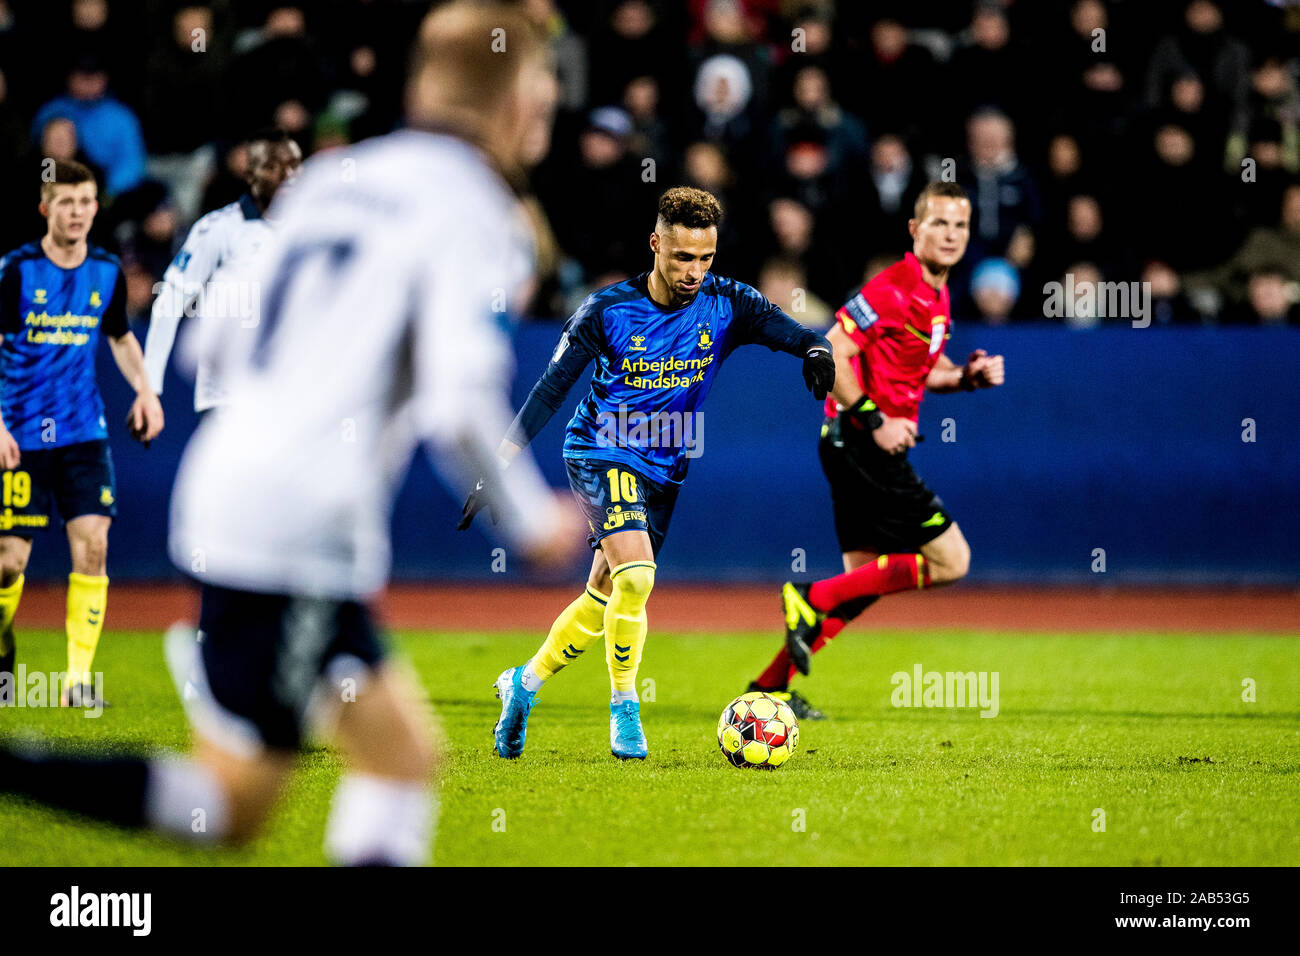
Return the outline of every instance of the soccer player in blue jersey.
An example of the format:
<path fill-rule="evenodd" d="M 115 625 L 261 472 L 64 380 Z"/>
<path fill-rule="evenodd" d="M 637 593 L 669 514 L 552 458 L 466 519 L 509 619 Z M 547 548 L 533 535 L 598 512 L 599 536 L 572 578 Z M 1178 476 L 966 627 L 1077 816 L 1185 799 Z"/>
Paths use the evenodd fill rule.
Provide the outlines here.
<path fill-rule="evenodd" d="M 90 670 L 103 625 L 107 593 L 106 558 L 108 529 L 114 515 L 116 491 L 103 405 L 95 379 L 95 355 L 101 332 L 106 335 L 118 368 L 137 393 L 127 420 L 133 436 L 147 443 L 163 429 L 162 407 L 147 381 L 142 352 L 126 321 L 125 278 L 118 259 L 86 241 L 97 210 L 96 185 L 92 171 L 74 161 L 53 163 L 51 181 L 42 182 L 40 211 L 47 221 L 46 236 L 11 252 L 0 261 L 0 491 L 0 673 L 13 671 L 15 648 L 13 626 L 35 533 L 49 527 L 56 511 L 66 525 L 72 560 L 66 618 L 68 653 L 63 704 L 88 707 L 101 697 Z"/>
<path fill-rule="evenodd" d="M 540 432 L 590 361 L 597 363 L 589 394 L 578 404 L 563 445 L 571 487 L 587 519 L 594 559 L 585 591 L 558 616 L 542 646 L 526 664 L 504 670 L 495 684 L 503 709 L 494 732 L 496 754 L 515 759 L 523 750 L 528 716 L 541 685 L 603 636 L 611 684 L 610 751 L 621 759 L 646 757 L 648 747 L 641 725 L 635 679 L 647 630 L 646 606 L 655 580 L 656 562 L 697 437 L 696 416 L 724 359 L 738 346 L 757 343 L 802 358 L 804 381 L 820 401 L 834 382 L 835 366 L 829 343 L 819 334 L 802 326 L 746 284 L 711 274 L 722 210 L 715 196 L 701 190 L 678 186 L 662 195 L 650 244 L 655 260 L 651 271 L 592 293 L 567 323 L 548 366 L 513 423 L 498 453 L 505 464 Z M 467 501 L 460 525 L 463 530 L 483 504 L 485 479 Z"/>

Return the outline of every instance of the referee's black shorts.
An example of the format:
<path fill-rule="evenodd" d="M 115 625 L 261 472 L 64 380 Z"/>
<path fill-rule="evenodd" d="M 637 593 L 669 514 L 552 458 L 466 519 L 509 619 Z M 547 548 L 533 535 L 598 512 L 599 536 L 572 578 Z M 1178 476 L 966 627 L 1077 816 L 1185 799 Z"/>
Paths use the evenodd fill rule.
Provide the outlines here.
<path fill-rule="evenodd" d="M 828 418 L 823 425 L 819 448 L 820 461 L 830 486 L 836 532 L 841 552 L 860 550 L 883 554 L 916 552 L 947 529 L 954 522 L 940 499 L 919 477 L 908 462 L 906 454 L 891 455 L 878 446 L 868 431 Z"/>

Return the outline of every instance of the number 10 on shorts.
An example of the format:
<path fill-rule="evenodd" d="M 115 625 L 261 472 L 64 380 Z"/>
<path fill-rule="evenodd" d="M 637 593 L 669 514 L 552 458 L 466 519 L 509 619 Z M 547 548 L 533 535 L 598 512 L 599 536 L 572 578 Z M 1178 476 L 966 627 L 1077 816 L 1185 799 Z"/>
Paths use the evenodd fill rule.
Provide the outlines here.
<path fill-rule="evenodd" d="M 637 495 L 636 476 L 629 472 L 620 472 L 615 468 L 611 468 L 607 473 L 610 484 L 611 503 L 618 503 L 623 502 L 632 503 L 637 502 Z M 6 483 L 6 501 L 9 487 Z"/>

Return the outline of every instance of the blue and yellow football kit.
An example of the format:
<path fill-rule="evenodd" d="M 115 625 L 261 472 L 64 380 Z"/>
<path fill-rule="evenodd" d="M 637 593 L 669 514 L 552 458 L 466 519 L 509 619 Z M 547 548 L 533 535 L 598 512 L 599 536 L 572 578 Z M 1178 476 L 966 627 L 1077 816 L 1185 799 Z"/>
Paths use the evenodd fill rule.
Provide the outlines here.
<path fill-rule="evenodd" d="M 95 356 L 101 333 L 117 338 L 127 333 L 125 279 L 117 258 L 92 245 L 83 263 L 72 270 L 59 267 L 46 256 L 37 241 L 10 252 L 0 264 L 0 415 L 23 455 L 19 468 L 2 474 L 0 532 L 28 537 L 50 525 L 56 507 L 64 522 L 82 514 L 114 515 L 116 493 L 103 404 L 95 378 Z"/>
<path fill-rule="evenodd" d="M 49 527 L 56 510 L 65 523 L 83 515 L 115 516 L 116 490 L 103 404 L 95 378 L 95 356 L 101 332 L 116 339 L 127 334 L 125 278 L 117 258 L 92 245 L 80 266 L 66 270 L 47 258 L 38 240 L 10 252 L 0 263 L 0 417 L 20 449 L 19 467 L 0 472 L 0 534 L 28 538 Z M 108 582 L 107 576 L 72 572 L 69 577 L 66 626 L 68 641 L 67 686 L 92 684 L 91 666 L 103 625 Z M 12 628 L 24 581 L 22 574 L 0 590 L 0 647 L 13 657 Z"/>
<path fill-rule="evenodd" d="M 729 278 L 706 274 L 694 299 L 676 310 L 659 305 L 648 295 L 648 272 L 592 293 L 567 322 L 551 359 L 506 437 L 523 448 L 540 432 L 589 363 L 596 362 L 589 393 L 580 401 L 568 425 L 563 449 L 571 487 L 588 521 L 592 548 L 606 535 L 631 529 L 647 530 L 656 555 L 663 542 L 676 498 L 692 457 L 698 457 L 700 432 L 697 416 L 723 361 L 735 348 L 752 343 L 803 357 L 813 348 L 831 349 L 824 337 L 793 320 L 752 287 Z"/>
<path fill-rule="evenodd" d="M 648 532 L 653 557 L 657 559 L 690 458 L 699 456 L 702 433 L 696 417 L 724 359 L 741 345 L 759 344 L 810 360 L 817 351 L 827 363 L 832 349 L 822 336 L 800 325 L 748 285 L 707 273 L 692 301 L 678 308 L 661 307 L 648 293 L 649 272 L 593 293 L 567 322 L 549 364 L 507 434 L 508 440 L 523 448 L 540 432 L 590 361 L 596 364 L 591 386 L 569 422 L 563 449 L 571 486 L 588 522 L 593 550 L 607 536 L 634 529 Z M 526 664 L 506 670 L 495 682 L 503 713 L 493 733 L 498 755 L 513 758 L 522 754 L 527 715 L 539 686 L 603 637 L 611 687 L 611 753 L 622 759 L 647 757 L 635 682 L 648 628 L 646 608 L 657 570 L 656 560 L 631 560 L 609 567 L 610 594 L 606 595 L 590 585 L 557 618 L 540 648 Z"/>

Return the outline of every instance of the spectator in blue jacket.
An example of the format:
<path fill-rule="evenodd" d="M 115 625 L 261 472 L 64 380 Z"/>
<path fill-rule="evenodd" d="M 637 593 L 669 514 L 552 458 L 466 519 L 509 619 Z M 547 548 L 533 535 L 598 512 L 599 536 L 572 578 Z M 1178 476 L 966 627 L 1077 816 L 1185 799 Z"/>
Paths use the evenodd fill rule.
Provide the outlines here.
<path fill-rule="evenodd" d="M 69 74 L 66 95 L 53 99 L 38 110 L 32 128 L 33 140 L 38 139 L 50 119 L 67 118 L 75 125 L 78 140 L 87 157 L 104 171 L 105 181 L 102 186 L 105 197 L 113 198 L 139 185 L 145 177 L 146 150 L 139 122 L 133 111 L 108 93 L 108 74 L 96 58 L 86 58 L 75 64 Z"/>

